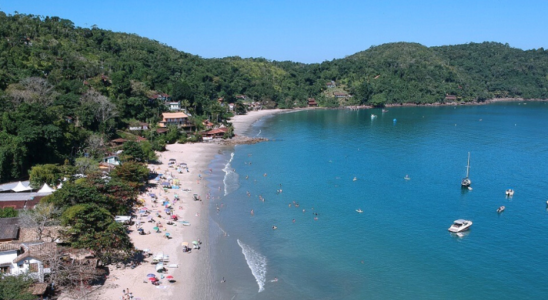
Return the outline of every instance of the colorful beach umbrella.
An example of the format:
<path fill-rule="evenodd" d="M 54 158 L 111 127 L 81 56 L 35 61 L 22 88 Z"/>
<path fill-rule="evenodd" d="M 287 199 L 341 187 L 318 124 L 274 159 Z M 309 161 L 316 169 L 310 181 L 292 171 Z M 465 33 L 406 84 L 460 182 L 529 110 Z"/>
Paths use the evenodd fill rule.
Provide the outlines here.
<path fill-rule="evenodd" d="M 153 227 L 153 230 L 158 231 L 160 229 L 157 227 Z"/>
<path fill-rule="evenodd" d="M 156 275 L 154 274 L 151 273 L 147 274 L 147 277 L 150 278 L 152 277 L 156 277 Z"/>
<path fill-rule="evenodd" d="M 159 280 L 155 277 L 149 277 L 148 279 L 153 282 L 157 281 Z"/>

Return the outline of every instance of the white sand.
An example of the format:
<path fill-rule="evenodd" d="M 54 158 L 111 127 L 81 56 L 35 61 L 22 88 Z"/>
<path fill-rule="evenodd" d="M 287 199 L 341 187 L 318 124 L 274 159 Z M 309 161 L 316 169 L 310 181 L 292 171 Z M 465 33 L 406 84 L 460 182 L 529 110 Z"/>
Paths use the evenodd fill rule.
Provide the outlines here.
<path fill-rule="evenodd" d="M 191 191 L 173 190 L 169 189 L 166 195 L 160 188 L 149 191 L 156 194 L 160 199 L 157 207 L 153 207 L 150 197 L 142 194 L 140 198 L 145 199 L 147 209 L 160 211 L 163 219 L 154 218 L 162 223 L 167 230 L 156 234 L 152 229 L 155 225 L 145 221 L 143 227 L 146 232 L 151 231 L 151 235 L 138 235 L 134 225 L 130 228 L 134 231 L 129 235 L 137 249 L 148 249 L 155 254 L 161 252 L 170 256 L 170 264 L 177 264 L 179 268 L 167 268 L 168 272 L 164 276 L 171 275 L 177 280 L 172 284 L 161 278 L 161 286 L 153 286 L 147 279 L 146 274 L 153 273 L 160 276 L 155 270 L 155 265 L 146 262 L 135 268 L 117 269 L 110 265 L 110 275 L 104 286 L 95 293 L 96 299 L 106 299 L 119 300 L 123 295 L 122 289 L 129 290 L 133 295 L 135 299 L 191 299 L 192 295 L 200 295 L 200 290 L 208 289 L 207 268 L 199 268 L 209 261 L 206 249 L 194 250 L 190 253 L 183 253 L 181 245 L 183 241 L 190 243 L 195 240 L 201 239 L 203 248 L 207 248 L 208 222 L 208 205 L 206 181 L 200 179 L 199 174 L 203 178 L 210 174 L 208 166 L 215 156 L 224 147 L 216 143 L 198 143 L 194 144 L 180 144 L 168 145 L 167 151 L 158 154 L 162 165 L 149 165 L 159 173 L 165 174 L 168 169 L 180 183 L 182 189 L 191 189 Z M 234 125 L 236 135 L 241 135 L 247 131 L 252 124 L 264 116 L 282 112 L 282 110 L 261 110 L 234 117 L 231 121 Z M 160 202 L 166 197 L 172 201 L 176 192 L 181 200 L 174 205 L 175 213 L 183 220 L 189 221 L 192 225 L 184 226 L 176 222 L 176 226 L 165 225 L 166 217 Z M 175 158 L 178 163 L 187 163 L 190 172 L 177 173 L 175 169 L 166 167 L 170 158 Z M 193 201 L 193 194 L 199 194 L 203 201 Z M 167 240 L 164 236 L 165 232 L 169 232 L 172 238 Z"/>

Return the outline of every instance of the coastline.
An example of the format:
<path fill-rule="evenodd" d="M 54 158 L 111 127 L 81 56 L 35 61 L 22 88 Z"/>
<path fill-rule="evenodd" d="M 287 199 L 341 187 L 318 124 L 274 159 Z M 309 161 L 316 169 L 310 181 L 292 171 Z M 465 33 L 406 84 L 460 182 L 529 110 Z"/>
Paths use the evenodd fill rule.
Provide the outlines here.
<path fill-rule="evenodd" d="M 151 234 L 139 235 L 135 229 L 135 224 L 130 227 L 131 231 L 129 235 L 137 249 L 147 249 L 154 254 L 161 253 L 170 256 L 170 262 L 166 264 L 177 264 L 177 268 L 167 268 L 167 273 L 160 274 L 155 271 L 155 265 L 150 264 L 151 257 L 133 269 L 109 266 L 109 275 L 103 286 L 97 289 L 94 295 L 98 299 L 118 300 L 124 295 L 123 290 L 129 290 L 136 299 L 191 299 L 201 295 L 212 293 L 211 279 L 208 248 L 209 224 L 209 197 L 208 178 L 211 174 L 224 171 L 218 169 L 210 171 L 210 165 L 217 155 L 225 149 L 231 149 L 234 145 L 227 145 L 219 141 L 190 144 L 176 144 L 168 145 L 165 152 L 158 153 L 160 164 L 147 166 L 161 174 L 172 174 L 174 179 L 179 180 L 180 190 L 168 189 L 166 194 L 159 186 L 148 191 L 157 194 L 160 203 L 166 196 L 171 202 L 177 193 L 180 200 L 174 206 L 174 213 L 182 220 L 190 222 L 191 226 L 183 226 L 176 222 L 176 226 L 163 225 L 166 230 L 159 233 L 153 232 L 154 223 L 146 222 L 146 218 L 139 221 L 144 221 L 142 228 L 147 232 L 151 230 Z M 294 110 L 273 109 L 269 110 L 251 111 L 246 114 L 233 117 L 230 121 L 234 127 L 234 131 L 237 136 L 242 136 L 251 128 L 252 124 L 264 117 L 283 112 L 289 112 Z M 139 197 L 147 208 L 152 211 L 151 216 L 160 211 L 161 219 L 155 217 L 155 220 L 165 223 L 167 219 L 160 204 L 154 204 L 149 194 L 141 194 Z M 194 250 L 190 253 L 184 253 L 181 249 L 181 242 L 191 242 L 199 239 L 203 244 L 201 250 Z M 177 163 L 187 163 L 189 171 L 178 174 L 174 168 L 168 168 L 169 159 L 176 159 Z M 150 273 L 155 273 L 162 283 L 158 286 L 152 286 L 145 276 Z M 172 275 L 176 281 L 171 284 L 160 276 Z M 203 201 L 193 201 L 193 194 L 198 194 Z M 170 233 L 170 239 L 165 238 L 165 231 Z M 136 216 L 139 208 L 135 209 Z M 191 189 L 184 192 L 182 189 Z"/>

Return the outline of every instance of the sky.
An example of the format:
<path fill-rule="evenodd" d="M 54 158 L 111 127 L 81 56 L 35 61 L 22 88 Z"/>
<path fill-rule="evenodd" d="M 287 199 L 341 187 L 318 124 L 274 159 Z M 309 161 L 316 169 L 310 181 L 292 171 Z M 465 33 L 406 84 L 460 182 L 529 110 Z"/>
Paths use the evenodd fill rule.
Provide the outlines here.
<path fill-rule="evenodd" d="M 512 47 L 528 50 L 548 47 L 548 0 L 497 1 L 487 0 L 426 0 L 422 1 L 406 0 L 344 0 L 336 1 L 314 0 L 214 0 L 189 1 L 185 0 L 107 0 L 84 1 L 72 0 L 0 0 L 0 10 L 8 14 L 19 13 L 46 16 L 56 16 L 73 21 L 76 26 L 89 28 L 94 25 L 111 31 L 132 33 L 155 40 L 179 50 L 206 58 L 220 58 L 230 56 L 264 58 L 269 60 L 317 63 L 345 57 L 377 45 L 394 42 L 415 42 L 429 47 L 489 41 L 507 43 Z"/>

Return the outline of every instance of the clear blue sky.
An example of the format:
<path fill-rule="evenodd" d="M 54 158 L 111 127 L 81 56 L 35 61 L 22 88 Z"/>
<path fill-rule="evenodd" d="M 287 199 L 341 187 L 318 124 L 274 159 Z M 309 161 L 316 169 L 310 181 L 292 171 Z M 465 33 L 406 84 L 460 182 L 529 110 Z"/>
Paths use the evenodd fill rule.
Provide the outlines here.
<path fill-rule="evenodd" d="M 448 45 L 488 41 L 508 43 L 513 47 L 524 49 L 548 48 L 548 0 L 497 1 L 487 0 L 428 0 L 424 1 L 402 0 L 350 0 L 346 1 L 302 0 L 223 0 L 204 0 L 200 1 L 170 0 L 145 1 L 139 0 L 80 1 L 76 0 L 0 0 L 0 10 L 8 14 L 19 13 L 59 17 L 72 20 L 79 27 L 90 27 L 94 24 L 101 28 L 119 32 L 133 33 L 156 40 L 185 52 L 207 58 L 232 56 L 249 57 L 262 57 L 272 60 L 288 60 L 307 63 L 312 63 L 344 57 L 380 44 L 403 41 L 419 43 L 428 46 Z"/>

